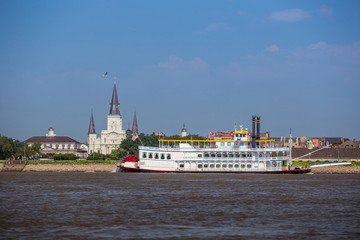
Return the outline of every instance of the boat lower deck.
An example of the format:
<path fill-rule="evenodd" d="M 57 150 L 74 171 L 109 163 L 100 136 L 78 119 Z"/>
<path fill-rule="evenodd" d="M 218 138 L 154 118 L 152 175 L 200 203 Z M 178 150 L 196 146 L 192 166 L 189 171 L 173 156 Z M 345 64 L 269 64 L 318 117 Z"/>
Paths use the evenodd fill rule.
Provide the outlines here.
<path fill-rule="evenodd" d="M 120 166 L 117 167 L 120 168 L 120 171 L 127 172 L 131 172 L 158 173 L 247 173 L 268 174 L 296 174 L 307 173 L 311 172 L 311 169 L 309 168 L 294 169 L 288 170 L 282 170 L 262 171 L 210 171 L 196 171 L 190 170 L 192 171 L 180 170 L 156 170 L 139 168 L 135 168 Z"/>

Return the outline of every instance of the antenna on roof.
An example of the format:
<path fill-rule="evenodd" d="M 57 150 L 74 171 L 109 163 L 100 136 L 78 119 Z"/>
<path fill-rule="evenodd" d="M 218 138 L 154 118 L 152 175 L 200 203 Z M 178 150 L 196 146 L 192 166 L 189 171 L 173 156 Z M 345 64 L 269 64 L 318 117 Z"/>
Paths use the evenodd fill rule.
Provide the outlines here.
<path fill-rule="evenodd" d="M 292 148 L 292 142 L 291 127 L 290 129 L 289 144 L 289 152 L 288 165 L 288 169 L 291 170 L 292 160 L 291 156 L 292 154 L 292 150 L 291 152 Z"/>

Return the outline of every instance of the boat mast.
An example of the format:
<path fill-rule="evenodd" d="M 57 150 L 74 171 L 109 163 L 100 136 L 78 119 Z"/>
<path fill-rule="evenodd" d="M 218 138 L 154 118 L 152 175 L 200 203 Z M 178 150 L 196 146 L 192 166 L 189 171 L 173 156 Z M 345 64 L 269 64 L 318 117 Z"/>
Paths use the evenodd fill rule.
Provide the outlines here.
<path fill-rule="evenodd" d="M 291 170 L 292 161 L 291 157 L 292 153 L 292 140 L 291 129 L 290 127 L 290 131 L 289 146 L 289 152 L 288 165 L 288 169 Z"/>

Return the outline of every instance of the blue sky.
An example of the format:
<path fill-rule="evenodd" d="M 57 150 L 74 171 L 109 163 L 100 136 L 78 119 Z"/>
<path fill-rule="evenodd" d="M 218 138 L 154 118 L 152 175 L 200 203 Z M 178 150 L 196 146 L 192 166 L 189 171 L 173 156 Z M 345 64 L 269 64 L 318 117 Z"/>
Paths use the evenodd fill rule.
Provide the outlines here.
<path fill-rule="evenodd" d="M 41 1 L 37 0 L 31 1 L 1 0 L 0 8 L 0 134 L 22 140 L 35 136 L 45 135 L 50 125 L 54 127 L 56 135 L 69 136 L 81 142 L 86 141 L 91 112 L 93 108 L 96 132 L 105 129 L 114 80 L 116 79 L 124 130 L 131 122 L 136 108 L 140 132 L 150 133 L 161 131 L 169 135 L 180 133 L 184 121 L 190 133 L 204 135 L 209 131 L 232 131 L 235 122 L 250 128 L 252 114 L 260 115 L 262 119 L 262 130 L 270 131 L 271 136 L 287 136 L 291 127 L 294 136 L 340 136 L 359 139 L 360 97 L 360 1 L 235 1 Z M 101 77 L 106 71 L 110 73 L 108 78 Z"/>

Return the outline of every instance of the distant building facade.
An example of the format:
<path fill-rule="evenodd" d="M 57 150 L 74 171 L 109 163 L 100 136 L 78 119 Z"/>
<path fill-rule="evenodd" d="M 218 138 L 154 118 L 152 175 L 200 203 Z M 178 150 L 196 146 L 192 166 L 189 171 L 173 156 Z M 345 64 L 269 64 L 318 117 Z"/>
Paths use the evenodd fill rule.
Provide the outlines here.
<path fill-rule="evenodd" d="M 55 154 L 60 153 L 64 154 L 65 153 L 72 153 L 76 155 L 77 157 L 82 158 L 86 158 L 87 156 L 87 146 L 84 144 L 82 144 L 75 140 L 69 137 L 65 136 L 56 136 L 55 132 L 53 127 L 50 127 L 46 136 L 35 136 L 30 138 L 25 141 L 29 146 L 33 146 L 35 142 L 40 142 L 41 144 L 41 152 L 47 154 L 51 153 Z"/>
<path fill-rule="evenodd" d="M 116 83 L 114 83 L 113 92 L 111 101 L 110 106 L 110 111 L 107 117 L 107 130 L 101 130 L 100 136 L 98 138 L 95 130 L 95 126 L 93 117 L 93 113 L 91 113 L 91 117 L 90 122 L 88 134 L 88 154 L 95 153 L 93 152 L 104 154 L 111 154 L 111 151 L 118 148 L 123 140 L 126 138 L 126 132 L 122 128 L 122 117 L 120 113 L 118 98 L 117 93 L 116 87 Z"/>
<path fill-rule="evenodd" d="M 128 129 L 126 131 L 126 136 L 127 138 L 133 136 L 135 134 L 137 134 L 138 136 L 139 133 L 137 119 L 136 115 L 136 111 L 135 110 L 134 115 L 132 129 L 131 131 L 128 126 Z"/>
<path fill-rule="evenodd" d="M 180 136 L 180 137 L 184 138 L 182 137 L 187 137 L 188 135 L 187 131 L 185 127 L 185 123 L 184 122 L 183 127 L 181 131 Z"/>

